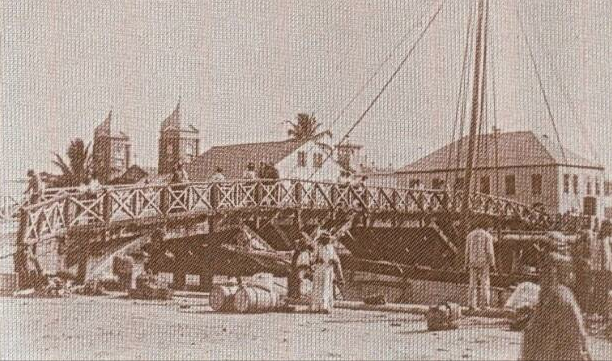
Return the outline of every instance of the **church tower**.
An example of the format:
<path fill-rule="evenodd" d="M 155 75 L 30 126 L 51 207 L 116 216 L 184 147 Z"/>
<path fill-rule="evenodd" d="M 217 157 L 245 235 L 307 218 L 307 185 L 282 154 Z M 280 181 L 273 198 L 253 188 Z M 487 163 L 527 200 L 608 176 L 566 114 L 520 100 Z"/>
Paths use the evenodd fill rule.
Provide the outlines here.
<path fill-rule="evenodd" d="M 103 184 L 107 183 L 116 177 L 124 173 L 130 165 L 131 146 L 129 137 L 122 132 L 112 132 L 112 112 L 111 110 L 105 120 L 95 128 L 92 155 L 93 159 L 93 172 L 98 181 Z"/>
<path fill-rule="evenodd" d="M 199 130 L 191 125 L 184 127 L 182 126 L 180 108 L 180 98 L 173 112 L 161 123 L 159 143 L 158 164 L 158 174 L 164 174 L 171 173 L 174 169 L 175 165 L 180 161 L 184 164 L 190 163 L 199 153 Z"/>

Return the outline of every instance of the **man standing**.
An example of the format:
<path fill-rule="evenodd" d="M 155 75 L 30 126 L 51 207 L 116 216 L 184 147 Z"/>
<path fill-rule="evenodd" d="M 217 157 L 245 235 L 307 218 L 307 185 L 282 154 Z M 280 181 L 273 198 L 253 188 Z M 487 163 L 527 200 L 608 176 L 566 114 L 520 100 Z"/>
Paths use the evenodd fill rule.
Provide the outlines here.
<path fill-rule="evenodd" d="M 495 260 L 493 242 L 493 236 L 485 229 L 488 225 L 485 219 L 478 219 L 475 227 L 468 235 L 466 240 L 465 259 L 465 266 L 469 269 L 470 281 L 469 289 L 470 291 L 470 309 L 479 309 L 479 304 L 487 308 L 490 306 L 490 269 L 495 270 Z"/>

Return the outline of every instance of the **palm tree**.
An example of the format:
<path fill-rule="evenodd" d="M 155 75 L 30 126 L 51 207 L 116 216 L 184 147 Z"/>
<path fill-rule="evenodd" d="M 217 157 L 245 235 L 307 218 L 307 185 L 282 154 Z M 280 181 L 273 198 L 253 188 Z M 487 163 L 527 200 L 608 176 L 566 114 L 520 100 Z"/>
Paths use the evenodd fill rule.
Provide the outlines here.
<path fill-rule="evenodd" d="M 84 140 L 77 138 L 72 140 L 66 153 L 68 161 L 67 163 L 59 154 L 54 153 L 55 158 L 53 162 L 62 172 L 53 182 L 53 186 L 60 187 L 65 187 L 76 186 L 87 183 L 91 179 L 92 162 L 92 158 L 89 150 L 90 146 L 89 144 L 85 145 Z"/>
<path fill-rule="evenodd" d="M 288 131 L 288 135 L 294 139 L 301 140 L 309 138 L 315 135 L 317 131 L 321 125 L 317 120 L 315 116 L 304 113 L 299 113 L 296 117 L 296 121 L 285 121 L 290 125 L 290 129 Z"/>

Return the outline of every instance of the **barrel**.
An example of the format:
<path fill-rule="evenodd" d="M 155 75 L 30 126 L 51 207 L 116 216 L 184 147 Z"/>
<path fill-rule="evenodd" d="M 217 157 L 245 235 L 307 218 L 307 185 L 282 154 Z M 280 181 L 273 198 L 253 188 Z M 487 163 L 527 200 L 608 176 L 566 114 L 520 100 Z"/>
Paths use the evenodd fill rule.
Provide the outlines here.
<path fill-rule="evenodd" d="M 233 298 L 238 290 L 238 286 L 232 285 L 220 285 L 218 284 L 213 286 L 210 292 L 209 298 L 209 302 L 211 307 L 214 311 L 231 311 L 233 308 Z"/>
<path fill-rule="evenodd" d="M 239 289 L 234 296 L 234 309 L 240 313 L 253 313 L 270 311 L 276 308 L 278 304 L 278 296 L 276 293 L 261 287 L 253 286 L 246 286 Z"/>
<path fill-rule="evenodd" d="M 11 296 L 14 292 L 18 290 L 18 277 L 17 273 L 4 273 L 0 275 L 0 296 Z"/>

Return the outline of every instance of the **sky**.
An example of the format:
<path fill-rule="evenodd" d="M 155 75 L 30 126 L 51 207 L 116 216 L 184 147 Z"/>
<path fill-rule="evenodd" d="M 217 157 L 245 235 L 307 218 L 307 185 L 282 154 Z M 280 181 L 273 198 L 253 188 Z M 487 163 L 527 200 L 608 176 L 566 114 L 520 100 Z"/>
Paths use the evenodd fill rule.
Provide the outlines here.
<path fill-rule="evenodd" d="M 217 1 L 0 1 L 1 13 L 0 180 L 22 178 L 28 168 L 56 172 L 51 163 L 52 152 L 64 153 L 70 140 L 79 137 L 91 142 L 94 128 L 112 109 L 115 128 L 131 136 L 134 163 L 155 167 L 160 123 L 172 112 L 180 96 L 183 121 L 200 129 L 202 151 L 214 145 L 285 139 L 286 121 L 300 112 L 312 113 L 326 126 L 330 126 L 350 98 L 356 94 L 402 37 L 408 36 L 373 80 L 331 129 L 337 139 L 343 136 L 364 111 L 408 51 L 441 1 L 293 0 L 271 1 L 239 0 Z M 489 51 L 495 71 L 497 122 L 502 131 L 529 130 L 556 138 L 518 20 L 522 20 L 563 145 L 612 168 L 609 140 L 612 127 L 612 1 L 514 1 L 490 0 Z M 452 139 L 470 1 L 446 0 L 438 17 L 379 100 L 351 134 L 350 142 L 362 144 L 370 162 L 400 167 L 429 153 Z M 491 105 L 488 113 L 489 127 L 493 122 Z"/>

